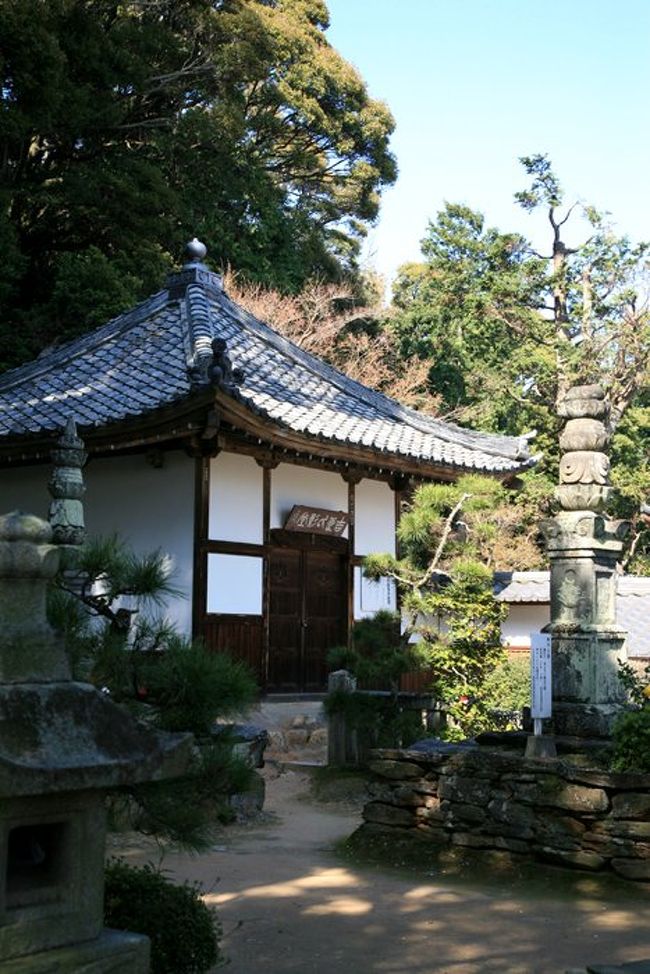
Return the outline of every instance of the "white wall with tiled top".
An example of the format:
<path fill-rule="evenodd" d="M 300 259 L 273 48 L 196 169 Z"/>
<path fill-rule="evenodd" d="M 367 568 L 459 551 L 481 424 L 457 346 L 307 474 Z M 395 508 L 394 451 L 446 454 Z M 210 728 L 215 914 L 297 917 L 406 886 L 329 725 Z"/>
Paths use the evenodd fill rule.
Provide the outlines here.
<path fill-rule="evenodd" d="M 530 649 L 531 634 L 541 632 L 542 628 L 550 622 L 550 607 L 548 603 L 509 603 L 508 608 L 508 614 L 501 624 L 501 634 L 503 642 L 512 649 Z"/>

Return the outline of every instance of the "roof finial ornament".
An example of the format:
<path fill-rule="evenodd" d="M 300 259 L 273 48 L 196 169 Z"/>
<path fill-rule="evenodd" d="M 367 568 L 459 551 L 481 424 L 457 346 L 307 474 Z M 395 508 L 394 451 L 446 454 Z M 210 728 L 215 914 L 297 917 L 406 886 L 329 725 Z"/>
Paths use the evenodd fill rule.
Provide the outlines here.
<path fill-rule="evenodd" d="M 207 254 L 207 247 L 195 237 L 187 243 L 185 248 L 188 259 L 188 263 L 192 265 L 203 262 L 203 261 Z"/>

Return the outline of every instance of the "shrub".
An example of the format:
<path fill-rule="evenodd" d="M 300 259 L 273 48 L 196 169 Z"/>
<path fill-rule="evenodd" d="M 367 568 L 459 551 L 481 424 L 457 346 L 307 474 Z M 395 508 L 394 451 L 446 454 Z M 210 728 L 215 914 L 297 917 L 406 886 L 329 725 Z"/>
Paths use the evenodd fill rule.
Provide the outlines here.
<path fill-rule="evenodd" d="M 650 705 L 642 708 L 622 714 L 615 723 L 613 730 L 612 769 L 621 772 L 629 772 L 650 773 Z"/>
<path fill-rule="evenodd" d="M 196 886 L 186 883 L 179 885 L 174 884 L 151 865 L 133 867 L 120 860 L 111 860 L 106 867 L 104 920 L 107 927 L 148 935 L 151 940 L 151 974 L 204 974 L 219 961 L 218 941 L 221 930 L 214 913 L 201 899 Z"/>
<path fill-rule="evenodd" d="M 199 643 L 190 643 L 178 637 L 170 640 L 164 653 L 148 662 L 141 676 L 146 683 L 147 701 L 156 708 L 159 727 L 169 731 L 190 731 L 199 737 L 207 735 L 216 716 L 227 716 L 250 705 L 256 696 L 257 688 L 250 670 L 243 664 L 222 653 L 211 653 Z"/>
<path fill-rule="evenodd" d="M 216 826 L 230 822 L 235 818 L 229 796 L 249 790 L 255 774 L 245 759 L 233 753 L 229 745 L 207 743 L 195 748 L 191 763 L 184 776 L 170 780 L 156 781 L 125 787 L 112 795 L 110 801 L 111 824 L 132 829 L 155 838 L 162 843 L 166 842 L 194 851 L 202 851 L 213 843 Z"/>
<path fill-rule="evenodd" d="M 385 610 L 379 610 L 373 617 L 360 620 L 355 623 L 352 630 L 352 647 L 336 647 L 330 650 L 327 659 L 332 669 L 344 668 L 352 672 L 363 686 L 370 688 L 398 690 L 401 676 L 420 667 L 421 661 L 418 644 L 410 645 L 400 638 L 400 626 L 401 620 L 399 614 Z"/>
<path fill-rule="evenodd" d="M 485 701 L 488 707 L 492 709 L 507 711 L 520 711 L 531 703 L 531 688 L 530 657 L 527 653 L 507 659 L 496 667 L 494 671 L 486 678 L 483 689 Z"/>
<path fill-rule="evenodd" d="M 347 727 L 357 732 L 361 751 L 379 747 L 406 747 L 427 735 L 422 723 L 420 711 L 404 708 L 396 696 L 375 696 L 364 691 L 352 692 L 336 691 L 327 695 L 323 704 L 328 715 L 340 714 L 344 716 Z"/>
<path fill-rule="evenodd" d="M 169 560 L 159 551 L 137 556 L 117 536 L 90 541 L 68 560 L 67 569 L 59 573 L 49 594 L 48 611 L 51 623 L 62 635 L 76 678 L 86 680 L 110 692 L 112 699 L 140 719 L 167 731 L 192 733 L 203 740 L 183 778 L 124 787 L 111 793 L 108 806 L 114 823 L 134 827 L 156 837 L 197 851 L 210 843 L 215 823 L 230 819 L 229 796 L 251 779 L 250 769 L 232 753 L 227 740 L 222 737 L 218 748 L 210 746 L 210 730 L 215 719 L 247 708 L 258 692 L 251 671 L 225 654 L 210 653 L 201 642 L 192 642 L 180 636 L 167 620 L 151 614 L 151 606 L 161 607 L 166 597 L 176 592 L 171 585 Z"/>
<path fill-rule="evenodd" d="M 618 660 L 618 677 L 621 684 L 625 690 L 629 701 L 640 706 L 644 704 L 648 699 L 650 691 L 650 664 L 645 667 L 641 674 L 629 662 L 622 662 Z"/>

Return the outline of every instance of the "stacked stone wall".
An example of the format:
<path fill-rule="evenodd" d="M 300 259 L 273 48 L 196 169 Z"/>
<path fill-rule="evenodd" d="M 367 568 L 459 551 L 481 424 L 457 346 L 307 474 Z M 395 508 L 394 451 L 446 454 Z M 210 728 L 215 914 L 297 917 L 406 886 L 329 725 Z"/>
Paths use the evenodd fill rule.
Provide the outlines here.
<path fill-rule="evenodd" d="M 480 748 L 460 750 L 448 745 L 442 753 L 389 750 L 374 751 L 370 767 L 374 777 L 370 785 L 370 799 L 364 808 L 362 831 L 394 834 L 412 833 L 438 845 L 499 852 L 574 868 L 592 870 L 610 870 L 630 880 L 650 881 L 650 775 L 609 773 L 575 766 L 560 760 L 527 760 L 519 755 Z"/>

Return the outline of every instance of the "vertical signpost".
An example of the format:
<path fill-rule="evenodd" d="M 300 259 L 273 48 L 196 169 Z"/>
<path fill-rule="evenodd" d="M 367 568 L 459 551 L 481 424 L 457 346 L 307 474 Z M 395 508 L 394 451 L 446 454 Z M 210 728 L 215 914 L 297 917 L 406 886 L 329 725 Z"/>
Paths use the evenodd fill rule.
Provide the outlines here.
<path fill-rule="evenodd" d="M 534 725 L 534 735 L 528 739 L 526 751 L 527 756 L 544 757 L 555 756 L 555 745 L 553 739 L 542 737 L 542 720 L 552 716 L 552 643 L 550 634 L 540 633 L 533 633 L 531 637 L 531 715 Z"/>

